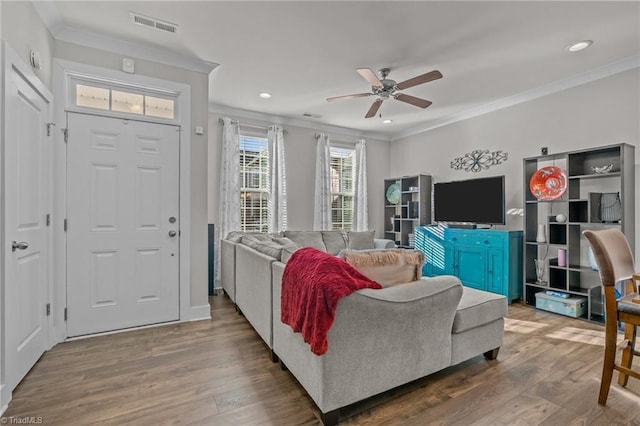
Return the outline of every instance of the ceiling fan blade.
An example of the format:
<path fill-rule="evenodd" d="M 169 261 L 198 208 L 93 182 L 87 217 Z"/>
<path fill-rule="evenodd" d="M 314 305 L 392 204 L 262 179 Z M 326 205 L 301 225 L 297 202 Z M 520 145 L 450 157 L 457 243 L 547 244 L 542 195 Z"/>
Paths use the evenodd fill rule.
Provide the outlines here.
<path fill-rule="evenodd" d="M 402 90 L 419 85 L 438 79 L 443 77 L 441 73 L 437 70 L 435 70 L 428 73 L 423 74 L 407 80 L 397 84 L 397 89 Z"/>
<path fill-rule="evenodd" d="M 374 102 L 365 116 L 365 118 L 370 118 L 374 116 L 375 116 L 381 105 L 383 101 L 380 99 L 379 99 L 375 101 Z"/>
<path fill-rule="evenodd" d="M 432 102 L 424 99 L 419 98 L 405 94 L 400 93 L 393 95 L 394 99 L 416 106 L 422 108 L 426 108 L 432 104 Z"/>
<path fill-rule="evenodd" d="M 372 70 L 368 68 L 359 68 L 355 70 L 366 80 L 373 86 L 382 88 L 383 84 Z"/>
<path fill-rule="evenodd" d="M 351 99 L 355 98 L 371 96 L 373 94 L 371 93 L 361 93 L 357 94 L 347 95 L 328 98 L 327 99 L 328 102 L 334 102 L 332 101 Z"/>

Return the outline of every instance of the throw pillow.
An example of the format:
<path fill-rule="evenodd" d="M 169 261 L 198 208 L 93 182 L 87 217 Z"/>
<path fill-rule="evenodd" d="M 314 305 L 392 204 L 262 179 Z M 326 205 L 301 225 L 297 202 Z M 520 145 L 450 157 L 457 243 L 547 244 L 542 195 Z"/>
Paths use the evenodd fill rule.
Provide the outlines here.
<path fill-rule="evenodd" d="M 225 239 L 232 242 L 236 243 L 240 243 L 243 237 L 250 236 L 255 239 L 261 241 L 269 241 L 273 238 L 268 234 L 257 232 L 234 231 L 230 231 Z"/>
<path fill-rule="evenodd" d="M 283 233 L 285 237 L 288 238 L 302 247 L 312 247 L 322 251 L 326 251 L 326 247 L 323 241 L 321 232 L 317 231 L 291 231 L 287 230 Z"/>
<path fill-rule="evenodd" d="M 415 250 L 391 249 L 383 249 L 381 250 L 365 250 L 361 251 L 347 250 L 342 251 L 339 256 L 356 268 L 362 274 L 386 287 L 393 285 L 412 282 L 420 279 L 422 275 L 422 266 L 424 262 L 424 255 L 421 251 Z"/>
<path fill-rule="evenodd" d="M 301 248 L 301 246 L 286 237 L 280 238 L 274 238 L 274 241 L 282 245 L 281 262 L 286 263 L 294 252 Z"/>
<path fill-rule="evenodd" d="M 297 244 L 292 242 L 292 243 L 285 245 L 282 247 L 281 260 L 282 263 L 287 263 L 289 259 L 293 254 L 295 252 L 299 249 L 302 248 Z"/>
<path fill-rule="evenodd" d="M 363 231 L 359 232 L 351 231 L 348 235 L 348 249 L 355 250 L 361 250 L 374 249 L 374 235 L 375 231 Z"/>
<path fill-rule="evenodd" d="M 345 239 L 341 231 L 321 231 L 322 238 L 324 243 L 326 247 L 327 252 L 333 255 L 337 255 L 341 251 L 347 248 Z"/>
<path fill-rule="evenodd" d="M 269 241 L 261 241 L 257 239 L 252 236 L 244 236 L 241 243 L 257 251 L 266 255 L 274 258 L 277 260 L 281 260 L 283 246 L 277 242 Z"/>

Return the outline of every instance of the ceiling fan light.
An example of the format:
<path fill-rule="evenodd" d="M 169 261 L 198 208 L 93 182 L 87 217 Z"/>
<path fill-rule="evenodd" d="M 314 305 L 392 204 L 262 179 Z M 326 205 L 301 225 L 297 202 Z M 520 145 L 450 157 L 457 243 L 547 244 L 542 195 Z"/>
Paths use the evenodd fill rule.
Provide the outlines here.
<path fill-rule="evenodd" d="M 259 92 L 259 97 L 264 98 L 262 99 L 267 99 L 271 98 L 272 95 L 270 93 L 266 92 L 261 92 L 260 94 Z"/>
<path fill-rule="evenodd" d="M 577 52 L 585 49 L 590 46 L 594 42 L 591 40 L 584 40 L 573 44 L 566 49 L 570 52 Z"/>

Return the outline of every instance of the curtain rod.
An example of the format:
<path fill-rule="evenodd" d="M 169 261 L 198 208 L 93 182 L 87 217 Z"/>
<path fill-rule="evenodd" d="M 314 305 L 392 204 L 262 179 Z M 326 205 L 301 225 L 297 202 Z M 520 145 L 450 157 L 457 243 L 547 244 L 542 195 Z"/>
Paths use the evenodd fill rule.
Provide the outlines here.
<path fill-rule="evenodd" d="M 334 139 L 329 135 L 331 141 L 334 142 L 351 144 L 355 144 L 356 143 L 360 140 L 365 139 L 363 138 L 351 140 L 339 139 Z M 315 133 L 314 136 L 317 140 L 321 135 L 320 133 Z"/>
<path fill-rule="evenodd" d="M 232 123 L 237 124 L 242 127 L 253 128 L 263 130 L 268 130 L 268 126 L 261 126 L 246 124 L 242 124 L 237 120 L 231 120 Z M 283 129 L 283 133 L 288 133 L 288 129 L 284 128 Z M 219 118 L 219 122 L 223 124 L 223 118 Z"/>

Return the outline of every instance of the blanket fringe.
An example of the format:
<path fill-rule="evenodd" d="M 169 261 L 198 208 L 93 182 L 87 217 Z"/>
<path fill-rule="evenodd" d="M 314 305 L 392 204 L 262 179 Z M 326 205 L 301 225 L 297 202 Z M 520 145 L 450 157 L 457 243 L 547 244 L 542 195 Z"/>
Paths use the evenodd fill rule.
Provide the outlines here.
<path fill-rule="evenodd" d="M 385 250 L 361 251 L 344 250 L 343 254 L 344 260 L 355 266 L 388 265 L 397 263 L 402 259 L 408 265 L 421 266 L 424 262 L 424 254 L 416 250 L 389 249 Z"/>

